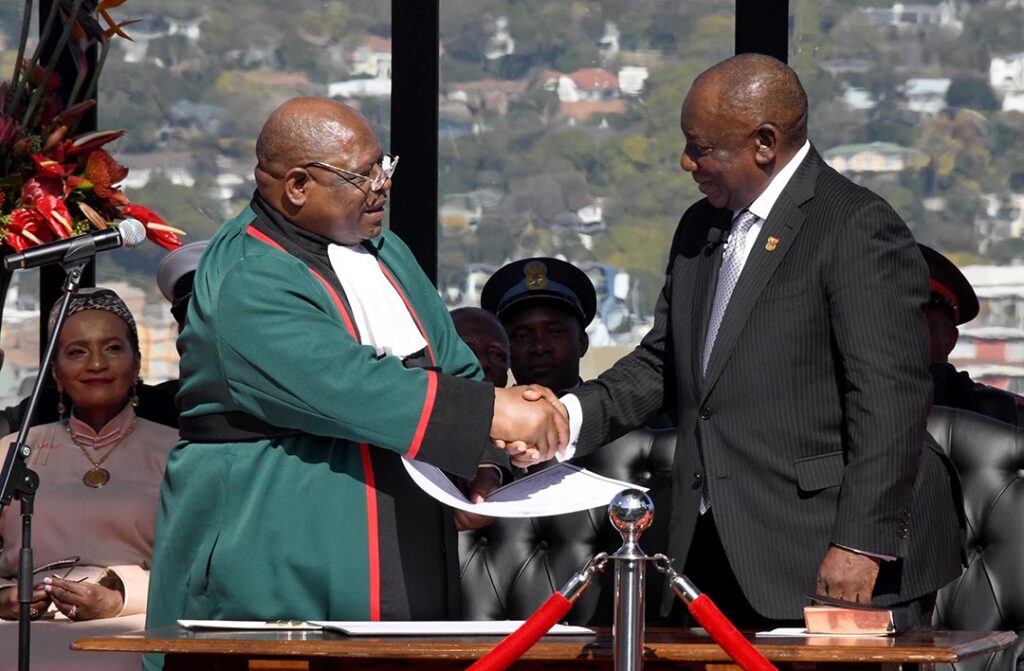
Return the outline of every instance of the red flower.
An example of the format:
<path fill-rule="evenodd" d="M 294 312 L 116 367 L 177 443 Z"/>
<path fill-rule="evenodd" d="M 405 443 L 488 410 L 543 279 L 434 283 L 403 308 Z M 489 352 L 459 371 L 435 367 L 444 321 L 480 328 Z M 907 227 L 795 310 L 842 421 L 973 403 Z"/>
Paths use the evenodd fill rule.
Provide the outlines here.
<path fill-rule="evenodd" d="M 32 159 L 36 166 L 37 174 L 44 177 L 62 178 L 66 175 L 65 167 L 60 163 L 47 157 L 40 153 L 32 153 Z"/>
<path fill-rule="evenodd" d="M 64 200 L 52 195 L 47 195 L 37 202 L 36 207 L 44 217 L 56 235 L 62 238 L 67 238 L 74 234 L 72 219 Z"/>
<path fill-rule="evenodd" d="M 43 216 L 37 211 L 20 208 L 11 212 L 8 223 L 5 241 L 18 252 L 24 251 L 28 247 L 52 241 L 53 237 L 46 225 Z"/>
<path fill-rule="evenodd" d="M 68 157 L 86 154 L 124 135 L 125 131 L 121 130 L 119 131 L 98 131 L 87 133 L 76 138 L 72 141 L 72 146 L 67 149 Z"/>
<path fill-rule="evenodd" d="M 73 234 L 72 219 L 63 198 L 63 182 L 58 179 L 42 177 L 34 177 L 25 181 L 21 194 L 21 207 L 34 207 L 42 216 L 55 234 L 61 238 L 67 238 Z"/>
<path fill-rule="evenodd" d="M 29 82 L 38 87 L 42 83 L 46 72 L 46 68 L 39 64 L 35 64 L 31 71 L 25 74 Z M 54 91 L 60 86 L 61 80 L 60 76 L 55 72 L 51 72 L 49 77 L 45 83 L 45 91 Z M 21 70 L 24 72 L 28 66 L 28 61 L 23 59 L 21 63 Z"/>
<path fill-rule="evenodd" d="M 63 103 L 57 94 L 53 92 L 48 92 L 43 95 L 38 111 L 38 124 L 42 127 L 47 127 L 51 125 L 63 109 Z"/>
<path fill-rule="evenodd" d="M 96 106 L 96 101 L 92 99 L 87 99 L 71 106 L 62 111 L 55 120 L 64 125 L 69 125 L 80 118 L 84 114 Z"/>
<path fill-rule="evenodd" d="M 145 225 L 148 239 L 157 244 L 169 250 L 173 250 L 181 246 L 182 242 L 180 235 L 184 235 L 183 231 L 170 226 L 159 216 L 147 207 L 135 204 L 129 204 L 121 208 L 122 215 L 137 219 Z"/>
<path fill-rule="evenodd" d="M 105 150 L 97 149 L 89 153 L 84 172 L 84 178 L 92 183 L 94 192 L 98 197 L 117 205 L 128 204 L 127 198 L 114 186 L 127 178 L 128 170 L 116 162 Z"/>
<path fill-rule="evenodd" d="M 114 36 L 130 39 L 124 29 L 135 21 L 115 21 L 109 12 L 127 0 L 54 0 L 47 4 L 51 13 L 44 23 L 38 40 L 44 44 L 69 25 L 74 28 L 66 46 L 74 67 L 75 88 L 71 100 L 66 103 L 57 94 L 61 85 L 61 76 L 48 72 L 53 54 L 38 52 L 16 64 L 16 81 L 0 82 L 0 198 L 0 240 L 19 250 L 32 246 L 106 227 L 111 218 L 134 215 L 146 225 L 148 239 L 170 250 L 179 246 L 184 232 L 170 226 L 148 208 L 131 204 L 120 188 L 129 171 L 112 157 L 104 146 L 124 135 L 124 131 L 94 131 L 72 136 L 80 121 L 97 105 L 92 95 L 104 59 L 91 63 L 84 57 L 88 47 L 102 45 L 104 56 Z M 28 28 L 33 12 L 25 12 L 18 52 L 29 53 L 24 40 L 33 32 Z"/>

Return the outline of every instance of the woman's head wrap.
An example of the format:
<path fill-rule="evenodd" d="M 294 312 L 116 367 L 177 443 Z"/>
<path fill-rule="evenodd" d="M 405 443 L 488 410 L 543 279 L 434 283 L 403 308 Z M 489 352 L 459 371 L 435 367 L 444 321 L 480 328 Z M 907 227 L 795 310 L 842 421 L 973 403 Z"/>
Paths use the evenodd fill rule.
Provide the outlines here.
<path fill-rule="evenodd" d="M 73 296 L 69 305 L 66 319 L 79 312 L 87 310 L 101 310 L 113 313 L 127 323 L 129 330 L 129 340 L 137 354 L 139 350 L 139 343 L 136 323 L 132 314 L 124 302 L 117 293 L 109 289 L 100 287 L 90 287 L 77 290 L 77 294 Z M 52 333 L 55 326 L 60 304 L 59 300 L 51 309 L 48 321 L 48 331 Z"/>

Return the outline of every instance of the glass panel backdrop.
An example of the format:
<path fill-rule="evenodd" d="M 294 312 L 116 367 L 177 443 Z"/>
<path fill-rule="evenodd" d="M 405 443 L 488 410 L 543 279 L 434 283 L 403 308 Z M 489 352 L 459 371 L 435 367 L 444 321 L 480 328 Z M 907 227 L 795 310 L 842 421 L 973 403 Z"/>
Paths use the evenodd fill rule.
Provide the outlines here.
<path fill-rule="evenodd" d="M 884 196 L 907 221 L 918 240 L 944 253 L 962 268 L 980 296 L 982 314 L 963 327 L 950 361 L 979 381 L 1024 392 L 1024 192 L 1024 8 L 1019 2 L 905 4 L 848 0 L 791 0 L 790 61 L 803 79 L 811 101 L 810 131 L 812 142 L 834 168 Z"/>
<path fill-rule="evenodd" d="M 11 284 L 5 295 L 0 297 L 4 302 L 1 329 L 2 337 L 3 357 L 0 369 L 0 409 L 15 404 L 30 393 L 35 379 L 39 356 L 39 271 L 34 269 L 18 271 L 11 276 Z M 0 81 L 7 82 L 14 71 L 22 22 L 23 2 L 2 2 L 0 6 Z M 26 51 L 30 54 L 37 44 L 38 27 L 37 21 L 33 20 L 30 29 L 30 36 Z"/>
<path fill-rule="evenodd" d="M 131 0 L 118 8 L 119 18 L 140 20 L 125 28 L 133 41 L 117 40 L 106 62 L 100 90 L 99 128 L 125 129 L 128 134 L 111 147 L 114 157 L 130 170 L 123 188 L 130 199 L 154 210 L 172 225 L 188 232 L 185 242 L 207 239 L 222 222 L 242 209 L 252 195 L 255 139 L 268 112 L 286 99 L 301 95 L 331 96 L 359 107 L 376 125 L 387 147 L 390 106 L 390 0 L 351 2 L 320 0 L 295 0 L 286 4 L 269 0 Z M 148 243 L 134 249 L 104 254 L 97 269 L 97 284 L 122 291 L 139 320 L 147 382 L 177 376 L 176 330 L 167 303 L 157 290 L 153 272 L 166 251 Z"/>
<path fill-rule="evenodd" d="M 682 145 L 678 119 L 681 100 L 697 72 L 732 53 L 734 38 L 734 3 L 730 0 L 703 0 L 683 3 L 652 0 L 565 1 L 561 0 L 441 0 L 441 36 L 439 289 L 449 306 L 478 305 L 480 289 L 490 273 L 506 261 L 536 255 L 558 255 L 584 268 L 596 283 L 601 312 L 590 329 L 591 351 L 584 361 L 585 374 L 596 372 L 638 341 L 649 326 L 653 303 L 662 283 L 668 247 L 679 216 L 699 196 L 691 179 L 680 170 L 678 161 Z M 604 355 L 601 347 L 618 345 Z"/>

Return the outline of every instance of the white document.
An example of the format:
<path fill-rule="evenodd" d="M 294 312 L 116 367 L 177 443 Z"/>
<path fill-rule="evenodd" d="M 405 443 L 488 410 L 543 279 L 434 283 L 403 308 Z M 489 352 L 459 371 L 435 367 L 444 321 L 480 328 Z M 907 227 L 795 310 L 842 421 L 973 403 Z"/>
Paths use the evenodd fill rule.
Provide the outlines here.
<path fill-rule="evenodd" d="M 439 468 L 423 462 L 403 458 L 403 463 L 414 482 L 429 495 L 447 506 L 491 517 L 538 517 L 562 514 L 608 505 L 613 497 L 624 489 L 633 488 L 643 491 L 648 489 L 626 482 L 607 478 L 568 463 L 562 463 L 534 473 L 495 490 L 482 503 L 472 504 Z"/>
<path fill-rule="evenodd" d="M 177 620 L 178 625 L 187 629 L 225 629 L 248 630 L 320 630 L 320 626 L 299 620 L 263 621 L 208 620 Z"/>
<path fill-rule="evenodd" d="M 449 635 L 453 636 L 474 635 L 507 635 L 518 629 L 524 621 L 506 621 L 412 621 L 390 622 L 360 621 L 312 621 L 308 623 L 325 629 L 356 636 L 439 636 Z M 590 635 L 595 632 L 587 627 L 555 624 L 547 635 Z"/>

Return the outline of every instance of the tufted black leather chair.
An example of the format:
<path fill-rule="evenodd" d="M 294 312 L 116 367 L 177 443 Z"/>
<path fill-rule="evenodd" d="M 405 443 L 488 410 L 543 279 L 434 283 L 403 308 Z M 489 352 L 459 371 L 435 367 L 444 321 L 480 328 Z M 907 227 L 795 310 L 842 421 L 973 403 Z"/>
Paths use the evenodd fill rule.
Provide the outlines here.
<path fill-rule="evenodd" d="M 613 552 L 621 546 L 621 538 L 608 522 L 606 507 L 564 515 L 527 519 L 500 519 L 484 529 L 460 534 L 460 556 L 465 618 L 471 620 L 526 619 L 595 554 L 601 551 Z M 655 523 L 641 536 L 640 544 L 647 554 L 666 551 L 672 463 L 675 446 L 675 429 L 657 430 L 643 429 L 632 432 L 588 455 L 573 462 L 602 475 L 648 487 L 655 506 Z M 613 616 L 614 569 L 611 563 L 574 606 L 568 617 L 569 622 L 576 624 L 609 625 Z M 649 623 L 655 622 L 660 604 L 662 582 L 658 573 L 647 569 L 647 614 Z"/>
<path fill-rule="evenodd" d="M 945 671 L 1008 671 L 1024 669 L 1024 430 L 973 412 L 936 407 L 929 418 L 928 431 L 949 455 L 958 474 L 963 492 L 966 533 L 966 569 L 962 575 L 939 592 L 933 624 L 940 629 L 978 630 L 1013 630 L 1019 635 L 1013 646 L 992 656 L 944 667 Z"/>

